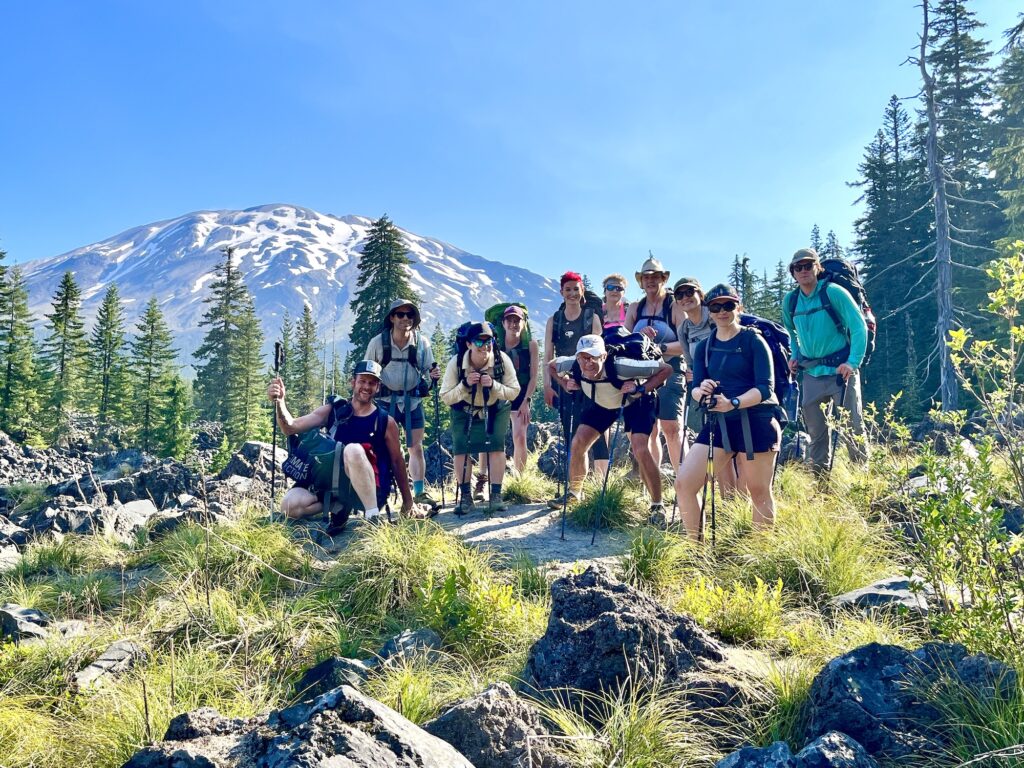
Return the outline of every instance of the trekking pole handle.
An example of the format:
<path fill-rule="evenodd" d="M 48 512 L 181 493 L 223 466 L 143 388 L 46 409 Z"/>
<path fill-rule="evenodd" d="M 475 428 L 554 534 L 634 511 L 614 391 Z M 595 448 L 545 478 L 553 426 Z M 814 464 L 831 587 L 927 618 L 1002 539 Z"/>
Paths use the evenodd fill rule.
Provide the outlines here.
<path fill-rule="evenodd" d="M 283 344 L 279 341 L 275 341 L 274 346 L 274 369 L 275 373 L 278 373 L 283 359 Z"/>

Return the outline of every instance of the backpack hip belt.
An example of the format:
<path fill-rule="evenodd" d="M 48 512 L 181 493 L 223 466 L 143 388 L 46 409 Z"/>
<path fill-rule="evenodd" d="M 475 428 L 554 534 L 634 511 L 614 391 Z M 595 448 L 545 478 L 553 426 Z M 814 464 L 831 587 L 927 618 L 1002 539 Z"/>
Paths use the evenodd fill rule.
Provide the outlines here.
<path fill-rule="evenodd" d="M 837 367 L 847 362 L 851 351 L 851 347 L 847 342 L 844 346 L 833 352 L 818 358 L 809 359 L 807 358 L 801 358 L 798 362 L 799 368 L 806 369 L 820 366 Z"/>

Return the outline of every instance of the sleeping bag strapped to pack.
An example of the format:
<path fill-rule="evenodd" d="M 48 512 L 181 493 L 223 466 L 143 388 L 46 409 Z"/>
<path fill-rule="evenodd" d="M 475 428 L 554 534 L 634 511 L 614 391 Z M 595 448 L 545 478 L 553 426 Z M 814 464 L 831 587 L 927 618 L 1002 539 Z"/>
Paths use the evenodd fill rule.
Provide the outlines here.
<path fill-rule="evenodd" d="M 620 325 L 605 331 L 602 335 L 607 351 L 606 376 L 618 388 L 625 381 L 651 378 L 660 368 L 662 355 L 660 348 L 646 335 L 639 333 L 630 333 Z"/>

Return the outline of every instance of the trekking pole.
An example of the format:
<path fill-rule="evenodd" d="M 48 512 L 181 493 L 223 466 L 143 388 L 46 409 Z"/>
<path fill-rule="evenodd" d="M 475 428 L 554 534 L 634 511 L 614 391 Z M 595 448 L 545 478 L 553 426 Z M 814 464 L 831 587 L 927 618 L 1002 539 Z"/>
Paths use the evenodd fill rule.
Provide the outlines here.
<path fill-rule="evenodd" d="M 277 401 L 275 401 L 273 406 L 272 419 L 272 446 L 271 469 L 270 496 L 268 514 L 268 521 L 272 522 L 276 488 L 276 467 L 277 463 L 276 452 L 278 426 L 277 417 Z M 280 367 L 283 359 L 283 346 L 281 341 L 275 341 L 274 350 L 274 366 L 275 378 L 279 378 Z"/>
<path fill-rule="evenodd" d="M 623 406 L 620 405 L 616 426 L 610 445 L 608 467 L 603 479 L 602 488 L 594 521 L 594 525 L 592 534 L 591 547 L 595 544 L 597 532 L 600 524 L 601 514 L 603 512 L 608 481 L 614 461 L 614 452 L 617 440 L 620 431 L 623 415 Z"/>
<path fill-rule="evenodd" d="M 713 490 L 714 482 L 713 447 L 714 439 L 714 424 L 713 421 L 709 433 L 709 443 L 705 479 L 702 491 L 700 520 L 699 524 L 698 541 L 703 543 L 705 535 L 705 531 L 707 520 L 706 509 L 707 511 L 707 495 L 709 481 Z M 705 425 L 711 416 L 705 410 Z"/>
<path fill-rule="evenodd" d="M 571 443 L 569 440 L 573 433 L 573 422 L 575 413 L 574 402 L 570 405 L 569 422 L 569 430 L 565 445 L 565 466 L 564 475 L 565 482 L 561 520 L 561 540 L 565 541 L 565 528 L 569 491 L 569 487 L 571 456 Z"/>
<path fill-rule="evenodd" d="M 445 482 L 444 471 L 445 463 L 443 457 L 440 438 L 439 399 L 439 388 L 437 380 L 433 380 L 432 386 L 433 390 L 434 420 L 435 442 L 435 449 L 441 463 L 441 476 L 440 480 L 442 500 L 442 509 L 445 505 Z M 431 368 L 432 371 L 438 367 L 436 361 Z"/>
<path fill-rule="evenodd" d="M 832 470 L 837 449 L 839 436 L 838 421 L 839 414 L 836 412 L 837 422 L 833 427 L 833 431 L 831 439 L 831 447 L 828 466 L 828 473 L 830 474 Z M 849 388 L 848 381 L 840 375 L 837 375 L 837 383 L 840 383 L 841 392 L 839 408 L 833 410 L 841 410 L 845 409 L 846 394 Z"/>

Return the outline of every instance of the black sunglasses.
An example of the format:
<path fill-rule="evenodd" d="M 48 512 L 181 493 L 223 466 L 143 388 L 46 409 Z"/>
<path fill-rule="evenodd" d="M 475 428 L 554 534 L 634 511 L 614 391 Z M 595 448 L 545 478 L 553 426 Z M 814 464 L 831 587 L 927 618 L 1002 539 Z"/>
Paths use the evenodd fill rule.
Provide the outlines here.
<path fill-rule="evenodd" d="M 623 286 L 614 284 L 607 284 L 603 287 L 605 291 L 621 292 L 625 289 Z"/>
<path fill-rule="evenodd" d="M 688 288 L 684 287 L 676 290 L 674 294 L 676 298 L 690 298 L 694 296 L 697 290 L 689 286 Z"/>
<path fill-rule="evenodd" d="M 713 313 L 730 312 L 734 311 L 738 305 L 735 301 L 730 300 L 728 301 L 717 302 L 708 305 L 709 312 Z"/>
<path fill-rule="evenodd" d="M 394 317 L 400 319 L 415 319 L 415 312 L 409 311 L 404 311 L 396 310 L 393 314 Z"/>
<path fill-rule="evenodd" d="M 813 270 L 814 266 L 814 261 L 808 261 L 806 262 L 802 262 L 795 264 L 792 268 L 793 272 L 799 272 Z"/>
<path fill-rule="evenodd" d="M 471 343 L 478 348 L 482 348 L 486 346 L 490 346 L 492 343 L 492 339 L 489 337 L 478 337 L 473 339 Z"/>

